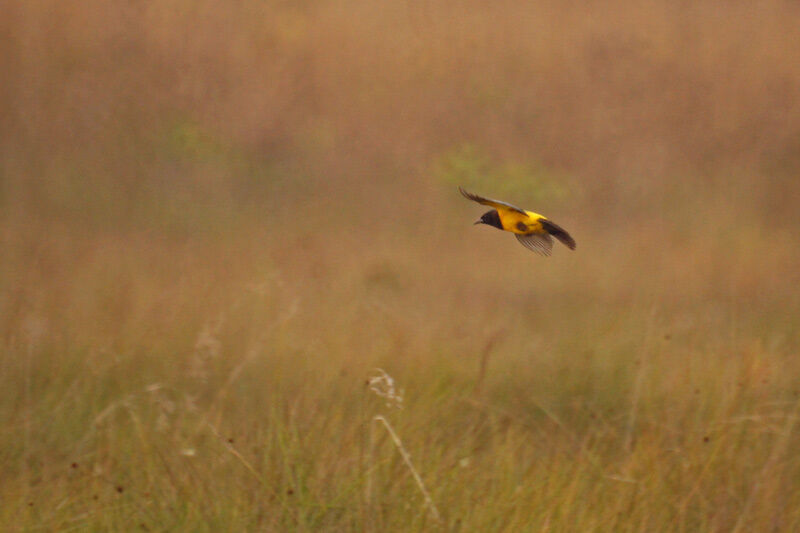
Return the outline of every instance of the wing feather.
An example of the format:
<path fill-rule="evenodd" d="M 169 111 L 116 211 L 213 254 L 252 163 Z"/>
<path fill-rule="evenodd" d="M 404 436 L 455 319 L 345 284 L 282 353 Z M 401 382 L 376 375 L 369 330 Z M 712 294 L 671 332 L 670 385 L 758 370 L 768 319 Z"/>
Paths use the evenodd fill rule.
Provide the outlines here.
<path fill-rule="evenodd" d="M 576 246 L 576 242 L 568 232 L 558 225 L 547 219 L 543 219 L 541 222 L 544 229 L 565 245 L 572 250 L 575 250 Z"/>
<path fill-rule="evenodd" d="M 552 251 L 553 242 L 549 234 L 540 234 L 532 233 L 530 234 L 515 234 L 515 236 L 522 245 L 534 252 L 544 256 L 550 256 Z"/>
<path fill-rule="evenodd" d="M 525 211 L 511 204 L 497 200 L 485 198 L 469 192 L 459 186 L 459 190 L 462 195 L 468 199 L 484 205 L 490 206 L 495 208 L 506 209 L 519 213 L 523 215 L 527 215 Z"/>

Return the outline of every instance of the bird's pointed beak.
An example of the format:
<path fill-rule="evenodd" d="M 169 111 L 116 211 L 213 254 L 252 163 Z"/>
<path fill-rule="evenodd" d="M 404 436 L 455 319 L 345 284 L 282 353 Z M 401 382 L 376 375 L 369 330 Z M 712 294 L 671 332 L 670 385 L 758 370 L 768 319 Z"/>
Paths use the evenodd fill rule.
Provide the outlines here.
<path fill-rule="evenodd" d="M 483 221 L 484 220 L 480 219 L 473 223 L 475 224 L 472 225 L 475 225 L 483 223 Z"/>

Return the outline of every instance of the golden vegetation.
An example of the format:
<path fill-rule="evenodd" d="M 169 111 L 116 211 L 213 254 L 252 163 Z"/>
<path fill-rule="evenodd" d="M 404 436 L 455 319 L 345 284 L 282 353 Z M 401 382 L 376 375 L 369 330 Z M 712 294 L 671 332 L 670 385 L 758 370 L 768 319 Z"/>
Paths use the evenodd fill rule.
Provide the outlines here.
<path fill-rule="evenodd" d="M 11 2 L 0 21 L 0 359 L 2 466 L 0 520 L 4 530 L 182 530 L 743 531 L 800 529 L 800 468 L 797 449 L 800 231 L 800 9 L 792 2 L 535 2 L 205 2 Z M 550 215 L 574 235 L 579 248 L 539 259 L 489 229 L 470 225 L 479 213 L 456 192 L 456 184 Z M 382 367 L 404 391 L 403 409 L 389 408 L 364 385 Z"/>

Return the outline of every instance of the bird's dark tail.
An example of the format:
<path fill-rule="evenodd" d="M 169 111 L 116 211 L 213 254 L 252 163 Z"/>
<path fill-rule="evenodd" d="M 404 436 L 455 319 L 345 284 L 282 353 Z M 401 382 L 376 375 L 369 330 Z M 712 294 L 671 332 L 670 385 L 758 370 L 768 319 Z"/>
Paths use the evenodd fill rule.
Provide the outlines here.
<path fill-rule="evenodd" d="M 576 249 L 576 241 L 570 236 L 568 232 L 548 219 L 543 219 L 541 222 L 543 227 L 546 231 L 572 250 Z"/>

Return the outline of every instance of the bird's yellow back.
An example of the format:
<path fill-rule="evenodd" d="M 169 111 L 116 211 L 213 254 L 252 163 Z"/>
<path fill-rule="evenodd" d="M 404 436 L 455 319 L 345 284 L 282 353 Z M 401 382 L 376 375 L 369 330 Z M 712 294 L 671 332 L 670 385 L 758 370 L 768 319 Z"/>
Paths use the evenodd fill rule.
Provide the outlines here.
<path fill-rule="evenodd" d="M 497 209 L 503 228 L 507 231 L 519 234 L 541 233 L 545 233 L 540 221 L 546 217 L 530 211 L 525 211 L 525 214 L 507 209 Z"/>

